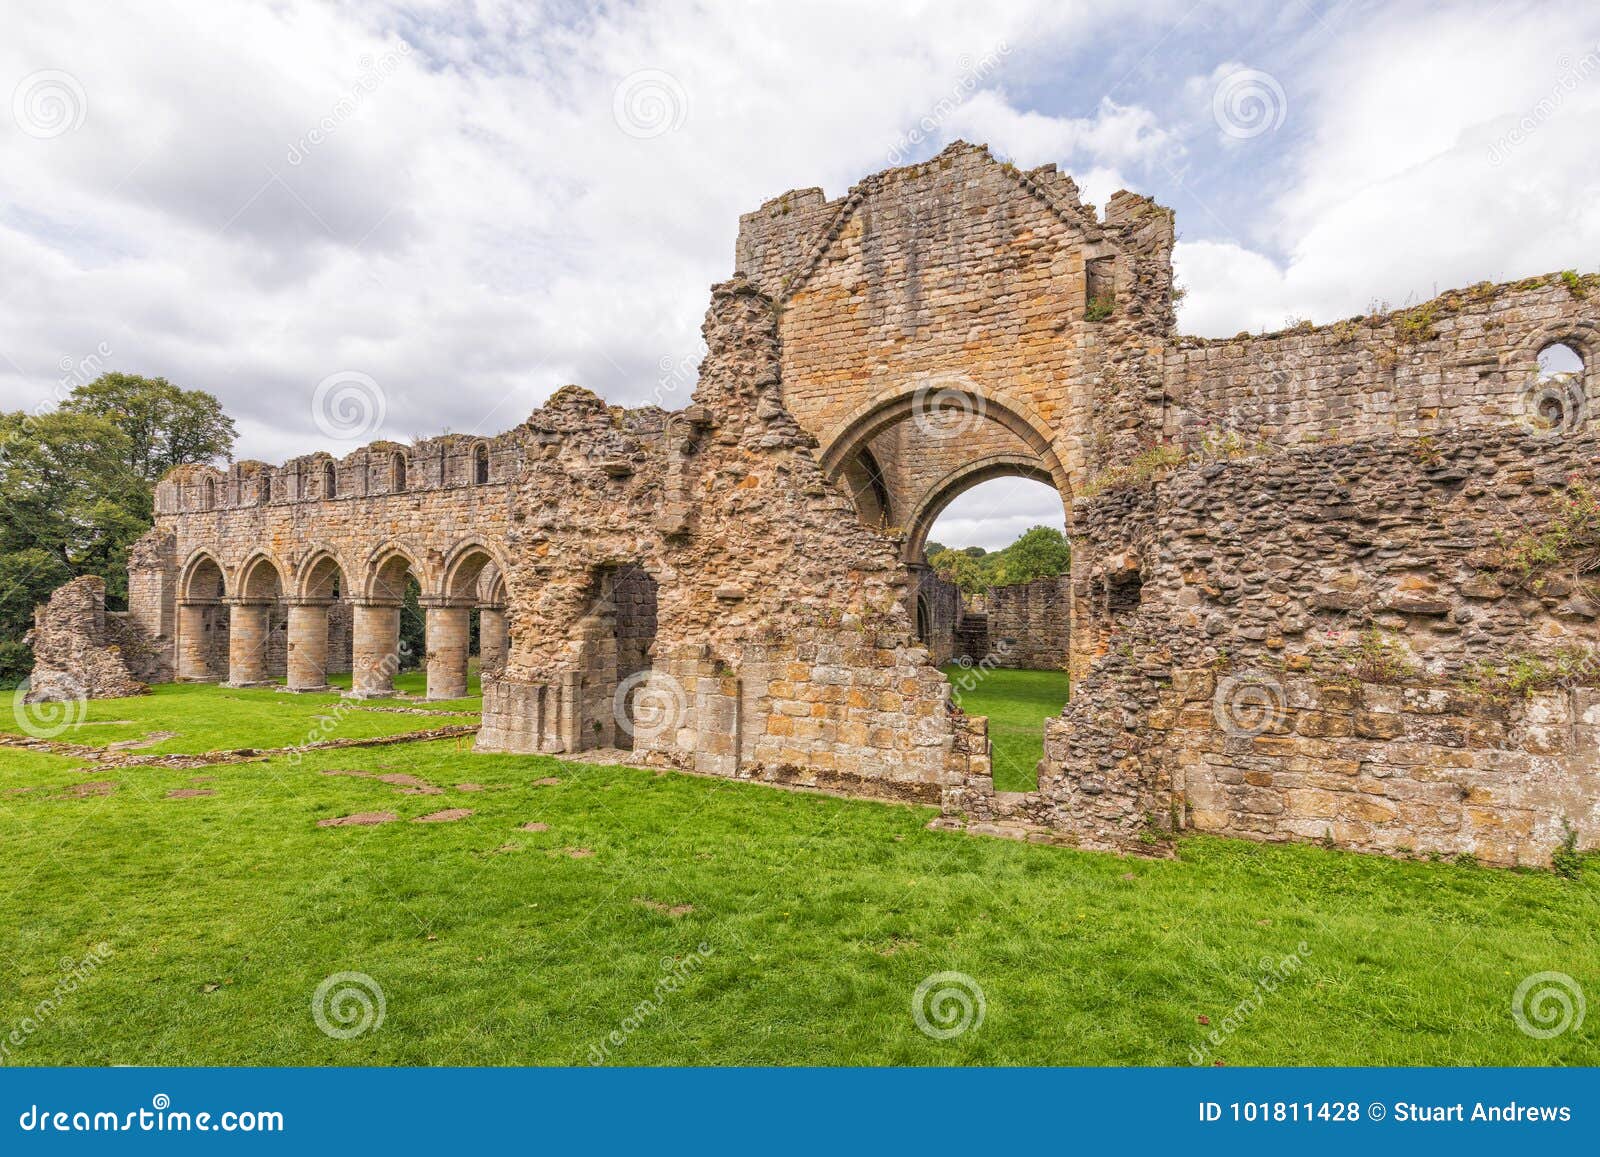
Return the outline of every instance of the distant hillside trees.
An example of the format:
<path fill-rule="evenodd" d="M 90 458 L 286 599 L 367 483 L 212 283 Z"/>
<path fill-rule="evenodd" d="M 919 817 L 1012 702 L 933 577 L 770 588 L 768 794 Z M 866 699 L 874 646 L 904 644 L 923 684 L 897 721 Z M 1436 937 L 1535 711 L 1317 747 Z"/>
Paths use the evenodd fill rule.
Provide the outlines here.
<path fill-rule="evenodd" d="M 1066 573 L 1070 567 L 1070 543 L 1060 531 L 1045 526 L 1036 526 L 1028 530 L 1010 545 L 991 553 L 981 547 L 949 548 L 935 542 L 928 542 L 925 552 L 928 563 L 945 579 L 956 584 L 964 593 L 976 594 L 991 586 L 1015 585 Z"/>

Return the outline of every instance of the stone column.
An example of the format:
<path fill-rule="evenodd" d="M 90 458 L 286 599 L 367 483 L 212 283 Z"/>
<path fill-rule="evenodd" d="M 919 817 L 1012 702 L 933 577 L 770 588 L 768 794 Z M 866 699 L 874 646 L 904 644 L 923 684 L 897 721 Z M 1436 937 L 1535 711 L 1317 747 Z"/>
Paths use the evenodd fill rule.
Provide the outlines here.
<path fill-rule="evenodd" d="M 399 628 L 401 609 L 399 602 L 366 602 L 354 604 L 352 697 L 365 698 L 393 695 L 393 675 L 398 667 Z"/>
<path fill-rule="evenodd" d="M 207 602 L 188 602 L 178 605 L 178 635 L 177 678 L 181 681 L 195 681 L 214 682 L 217 678 L 211 667 L 208 654 L 209 638 L 205 629 L 208 610 L 215 603 Z"/>
<path fill-rule="evenodd" d="M 235 600 L 231 605 L 230 617 L 228 686 L 241 687 L 257 686 L 269 681 L 267 646 L 269 637 L 271 602 L 259 600 Z"/>
<path fill-rule="evenodd" d="M 506 613 L 503 605 L 486 605 L 479 608 L 480 660 L 480 670 L 485 673 L 497 674 L 503 671 L 507 657 L 509 642 Z"/>
<path fill-rule="evenodd" d="M 470 607 L 430 601 L 426 606 L 426 662 L 427 668 L 426 697 L 431 700 L 460 698 L 466 695 L 470 624 Z"/>
<path fill-rule="evenodd" d="M 290 605 L 288 610 L 287 673 L 287 691 L 328 691 L 326 676 L 329 638 L 328 621 L 328 600 L 303 600 Z"/>

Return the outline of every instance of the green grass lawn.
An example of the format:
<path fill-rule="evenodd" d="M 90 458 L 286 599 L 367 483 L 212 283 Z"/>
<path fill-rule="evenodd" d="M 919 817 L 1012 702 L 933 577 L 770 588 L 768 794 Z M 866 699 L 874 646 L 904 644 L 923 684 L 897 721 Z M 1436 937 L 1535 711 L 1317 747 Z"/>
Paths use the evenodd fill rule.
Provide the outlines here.
<path fill-rule="evenodd" d="M 475 722 L 481 707 L 476 677 L 469 684 L 470 698 L 446 701 L 377 698 L 367 706 L 402 706 L 463 713 L 457 716 L 425 716 L 353 709 L 348 701 L 339 714 L 337 728 L 324 733 L 321 721 L 341 700 L 339 694 L 290 694 L 267 689 L 236 689 L 200 684 L 159 684 L 146 696 L 88 702 L 79 727 L 55 737 L 58 741 L 103 746 L 112 742 L 144 740 L 158 733 L 173 733 L 137 749 L 140 754 L 194 753 L 248 746 L 264 748 L 286 747 L 321 738 L 353 738 L 386 735 Z M 421 697 L 426 679 L 420 671 L 397 674 L 396 690 Z M 10 712 L 0 712 L 0 732 L 21 733 L 23 720 Z M 333 677 L 334 684 L 349 688 L 349 675 Z"/>
<path fill-rule="evenodd" d="M 1029 791 L 1037 789 L 1036 765 L 1043 757 L 1043 720 L 1059 714 L 1068 697 L 1069 681 L 1065 671 L 1027 670 L 969 670 L 953 664 L 943 669 L 954 685 L 953 698 L 967 714 L 988 716 L 995 789 L 1002 791 Z"/>
<path fill-rule="evenodd" d="M 1600 863 L 1573 882 L 1550 874 L 1396 862 L 1304 846 L 1267 846 L 1210 838 L 1180 840 L 1178 860 L 1136 860 L 924 829 L 933 811 L 684 775 L 568 764 L 536 756 L 476 756 L 449 741 L 334 751 L 195 771 L 82 769 L 72 758 L 0 749 L 0 897 L 0 1041 L 29 1019 L 6 1064 L 584 1064 L 605 1044 L 615 1064 L 1188 1064 L 1204 1044 L 1206 1064 L 1600 1064 L 1600 1015 L 1551 1040 L 1526 1036 L 1511 1016 L 1512 993 L 1527 975 L 1558 970 L 1600 994 Z M 300 697 L 188 685 L 145 699 L 95 704 L 96 713 L 182 731 L 198 748 L 267 745 L 280 712 L 315 714 Z M 983 992 L 983 1023 L 947 1041 L 923 1035 L 912 1016 L 912 996 L 925 977 L 945 971 L 966 974 Z M 372 977 L 386 1002 L 382 1026 L 348 1041 L 318 1031 L 311 1004 L 324 978 L 347 971 Z M 111 954 L 46 1013 L 37 1012 L 72 961 L 103 941 Z M 322 774 L 337 769 L 416 775 L 443 790 L 418 796 L 372 778 Z M 399 823 L 319 829 L 317 819 L 392 810 Z M 1291 952 L 1301 964 L 1254 1008 L 1259 980 Z M 457 823 L 413 824 L 409 819 L 447 807 L 474 810 Z M 109 781 L 108 795 L 68 791 L 83 781 Z M 213 790 L 211 797 L 169 798 L 172 789 Z M 163 703 L 170 717 L 138 714 Z"/>

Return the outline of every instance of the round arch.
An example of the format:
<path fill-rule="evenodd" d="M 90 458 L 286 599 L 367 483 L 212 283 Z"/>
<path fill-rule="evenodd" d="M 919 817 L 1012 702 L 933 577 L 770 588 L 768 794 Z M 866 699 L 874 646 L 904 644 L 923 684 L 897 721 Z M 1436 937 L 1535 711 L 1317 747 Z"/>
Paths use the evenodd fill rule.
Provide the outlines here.
<path fill-rule="evenodd" d="M 350 569 L 334 548 L 318 544 L 313 546 L 299 566 L 294 579 L 295 596 L 302 599 L 332 599 L 337 591 L 340 596 L 348 596 L 351 592 L 349 577 Z"/>
<path fill-rule="evenodd" d="M 914 509 L 909 521 L 902 556 L 903 562 L 912 563 L 921 562 L 928 535 L 943 510 L 960 495 L 987 481 L 1008 477 L 1022 477 L 1052 486 L 1062 493 L 1051 473 L 1039 459 L 1019 454 L 1002 453 L 987 456 L 953 469 L 930 488 Z M 1062 500 L 1070 521 L 1070 505 L 1063 494 Z"/>
<path fill-rule="evenodd" d="M 480 579 L 486 570 L 491 567 L 502 577 L 508 570 L 501 550 L 483 538 L 475 536 L 457 543 L 447 555 L 442 568 L 441 593 L 452 600 L 475 600 Z"/>
<path fill-rule="evenodd" d="M 227 596 L 228 590 L 225 570 L 215 556 L 209 550 L 201 548 L 192 553 L 180 571 L 181 577 L 178 586 L 180 602 L 218 601 Z"/>
<path fill-rule="evenodd" d="M 288 588 L 285 579 L 286 569 L 265 550 L 259 549 L 252 552 L 240 567 L 238 573 L 237 593 L 240 598 L 256 600 L 276 599 L 287 593 Z"/>
<path fill-rule="evenodd" d="M 403 600 L 407 572 L 416 579 L 424 597 L 430 595 L 434 589 L 431 577 L 421 562 L 422 555 L 407 544 L 391 540 L 370 553 L 363 568 L 361 589 L 363 598 L 376 602 L 399 602 Z"/>

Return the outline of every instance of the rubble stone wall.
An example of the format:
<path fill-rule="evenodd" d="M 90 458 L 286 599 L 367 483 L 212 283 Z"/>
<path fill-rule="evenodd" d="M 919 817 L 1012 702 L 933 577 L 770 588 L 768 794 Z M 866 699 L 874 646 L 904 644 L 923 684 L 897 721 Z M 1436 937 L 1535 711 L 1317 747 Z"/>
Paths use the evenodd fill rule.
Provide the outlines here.
<path fill-rule="evenodd" d="M 505 435 L 365 445 L 344 455 L 175 470 L 156 490 L 156 527 L 132 552 L 127 620 L 98 619 L 75 591 L 45 632 L 41 663 L 114 687 L 108 661 L 165 679 L 280 669 L 273 626 L 287 605 L 303 630 L 349 631 L 364 692 L 409 571 L 430 617 L 429 676 L 462 680 L 464 607 L 510 624 L 485 687 L 482 749 L 569 752 L 628 745 L 650 763 L 941 803 L 952 823 L 1010 822 L 1093 847 L 1157 847 L 1176 829 L 1329 843 L 1388 854 L 1471 854 L 1493 863 L 1543 863 L 1571 825 L 1578 847 L 1600 845 L 1594 691 L 1600 515 L 1594 515 L 1600 278 L 1564 273 L 1460 290 L 1399 311 L 1222 342 L 1182 336 L 1174 328 L 1173 214 L 1146 198 L 1119 192 L 1098 213 L 1052 165 L 1024 172 L 959 142 L 929 161 L 873 175 L 833 201 L 817 189 L 788 193 L 741 219 L 734 280 L 713 289 L 700 382 L 684 411 L 624 410 L 570 386 Z M 935 660 L 971 643 L 965 613 L 931 650 L 916 640 L 917 565 L 928 524 L 964 489 L 1003 475 L 1047 480 L 1064 496 L 1073 551 L 1066 616 L 1037 612 L 1029 597 L 989 593 L 988 636 L 1013 631 L 1039 664 L 1066 655 L 1074 695 L 1047 731 L 1036 792 L 993 793 L 984 722 L 954 713 Z M 1539 351 L 1561 341 L 1583 358 L 1574 376 L 1540 374 Z M 266 641 L 264 655 L 242 655 L 226 624 L 241 614 Z"/>

